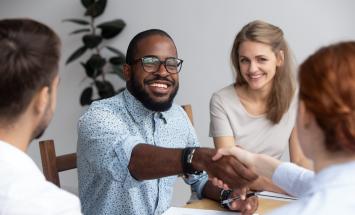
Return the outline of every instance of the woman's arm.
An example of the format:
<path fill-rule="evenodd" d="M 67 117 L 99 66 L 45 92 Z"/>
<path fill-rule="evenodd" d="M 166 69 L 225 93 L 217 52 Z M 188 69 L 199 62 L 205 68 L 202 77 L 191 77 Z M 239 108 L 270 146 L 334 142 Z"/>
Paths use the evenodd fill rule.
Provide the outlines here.
<path fill-rule="evenodd" d="M 224 136 L 222 137 L 213 137 L 214 144 L 216 149 L 225 148 L 230 148 L 235 146 L 235 140 L 233 136 Z"/>
<path fill-rule="evenodd" d="M 312 180 L 314 176 L 313 172 L 302 167 L 300 167 L 291 163 L 284 163 L 278 160 L 267 155 L 251 153 L 247 151 L 237 147 L 226 149 L 219 149 L 217 153 L 213 158 L 214 161 L 225 155 L 232 155 L 236 157 L 243 163 L 258 174 L 272 180 L 274 182 L 288 193 L 294 196 L 298 197 L 302 195 L 305 191 L 309 189 Z M 225 186 L 223 179 L 213 179 L 218 183 L 214 183 L 219 186 L 221 185 Z"/>
<path fill-rule="evenodd" d="M 238 147 L 234 147 L 232 148 L 227 148 L 219 149 L 217 153 L 213 158 L 213 160 L 217 160 L 224 156 L 229 155 L 235 156 L 236 158 L 256 172 L 258 174 L 266 177 L 270 179 L 271 179 L 273 174 L 276 169 L 282 162 L 274 158 L 267 155 L 259 154 L 255 154 L 247 151 Z"/>
<path fill-rule="evenodd" d="M 293 128 L 289 141 L 290 159 L 291 162 L 296 164 L 300 166 L 308 169 L 313 170 L 313 162 L 305 156 L 303 152 L 299 143 L 298 137 L 297 130 L 296 128 Z"/>
<path fill-rule="evenodd" d="M 263 190 L 264 191 L 268 191 L 280 193 L 286 194 L 285 193 L 282 189 L 277 186 L 268 178 L 264 176 L 260 176 L 255 182 L 251 184 L 250 189 L 259 191 Z M 224 137 L 215 137 L 213 138 L 215 147 L 216 149 L 227 148 L 231 148 L 235 146 L 235 138 L 231 136 L 228 136 Z"/>

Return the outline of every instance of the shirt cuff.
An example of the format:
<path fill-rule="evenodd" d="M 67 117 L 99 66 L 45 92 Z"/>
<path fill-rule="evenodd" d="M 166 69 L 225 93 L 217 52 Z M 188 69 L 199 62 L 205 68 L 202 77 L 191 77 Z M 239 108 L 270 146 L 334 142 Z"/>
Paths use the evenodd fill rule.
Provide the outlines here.
<path fill-rule="evenodd" d="M 125 174 L 123 185 L 126 189 L 127 188 L 135 187 L 141 184 L 142 182 L 135 179 L 130 173 L 128 167 L 132 152 L 134 147 L 140 144 L 144 143 L 144 141 L 140 138 L 133 136 L 134 137 L 130 136 L 123 141 L 122 140 L 122 144 L 115 148 L 115 151 L 119 161 L 123 167 L 124 168 L 125 168 L 123 173 L 121 173 L 122 169 L 118 169 L 118 172 L 121 172 L 120 174 Z"/>
<path fill-rule="evenodd" d="M 192 196 L 197 196 L 198 199 L 202 199 L 203 197 L 202 193 L 206 183 L 207 183 L 208 179 L 208 175 L 204 170 L 201 174 L 197 175 L 192 174 L 188 174 L 188 175 L 189 176 L 184 178 L 185 183 L 191 185 L 191 188 Z"/>
<path fill-rule="evenodd" d="M 298 166 L 292 163 L 286 162 L 284 162 L 277 167 L 272 176 L 272 181 L 278 186 L 291 195 L 296 197 L 300 197 L 307 193 L 311 186 L 311 182 L 314 176 L 314 172 L 313 172 L 309 170 Z"/>

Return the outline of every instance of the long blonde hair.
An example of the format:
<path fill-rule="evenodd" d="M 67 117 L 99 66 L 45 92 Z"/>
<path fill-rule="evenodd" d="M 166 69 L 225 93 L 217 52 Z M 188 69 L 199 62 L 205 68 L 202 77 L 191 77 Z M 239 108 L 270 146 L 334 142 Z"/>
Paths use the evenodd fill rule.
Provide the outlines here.
<path fill-rule="evenodd" d="M 262 21 L 256 20 L 245 25 L 237 35 L 235 39 L 231 53 L 231 61 L 237 74 L 236 81 L 236 86 L 242 86 L 248 84 L 243 77 L 239 68 L 239 48 L 242 42 L 247 41 L 262 43 L 270 46 L 277 57 L 281 50 L 284 54 L 283 64 L 278 67 L 274 77 L 272 89 L 267 101 L 267 117 L 272 123 L 277 124 L 281 119 L 285 112 L 287 112 L 293 97 L 295 89 L 295 82 L 292 74 L 294 69 L 290 51 L 283 35 L 283 31 L 278 27 Z"/>

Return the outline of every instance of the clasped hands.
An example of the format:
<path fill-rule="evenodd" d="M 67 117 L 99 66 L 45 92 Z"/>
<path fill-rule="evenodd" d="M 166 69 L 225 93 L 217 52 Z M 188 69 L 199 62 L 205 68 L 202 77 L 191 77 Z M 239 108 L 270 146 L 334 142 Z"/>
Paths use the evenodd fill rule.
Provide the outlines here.
<path fill-rule="evenodd" d="M 237 210 L 246 215 L 249 214 L 253 214 L 257 210 L 258 204 L 258 200 L 257 196 L 252 194 L 252 192 L 249 192 L 249 186 L 257 180 L 258 176 L 255 172 L 253 168 L 253 154 L 246 151 L 242 149 L 237 147 L 232 147 L 234 148 L 219 149 L 212 159 L 215 163 L 225 163 L 224 169 L 219 172 L 211 173 L 208 174 L 212 177 L 212 183 L 220 188 L 227 190 L 228 188 L 233 190 L 229 199 L 231 200 L 228 205 L 230 210 Z"/>

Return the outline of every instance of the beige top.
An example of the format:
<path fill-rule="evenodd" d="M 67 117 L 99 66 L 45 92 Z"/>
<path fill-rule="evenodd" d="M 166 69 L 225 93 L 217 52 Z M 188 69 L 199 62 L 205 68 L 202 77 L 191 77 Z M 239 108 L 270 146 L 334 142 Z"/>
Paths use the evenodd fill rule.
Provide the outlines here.
<path fill-rule="evenodd" d="M 274 124 L 266 118 L 266 115 L 253 116 L 246 111 L 239 98 L 236 92 L 233 84 L 232 84 L 213 94 L 210 103 L 210 137 L 235 136 L 235 143 L 247 150 L 256 153 L 261 153 L 266 154 L 278 159 L 281 159 L 284 153 L 288 153 L 288 145 L 290 136 L 295 123 L 297 107 L 297 96 L 294 96 L 289 109 L 284 115 L 278 124 Z"/>

